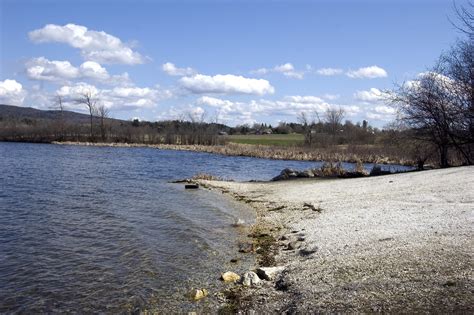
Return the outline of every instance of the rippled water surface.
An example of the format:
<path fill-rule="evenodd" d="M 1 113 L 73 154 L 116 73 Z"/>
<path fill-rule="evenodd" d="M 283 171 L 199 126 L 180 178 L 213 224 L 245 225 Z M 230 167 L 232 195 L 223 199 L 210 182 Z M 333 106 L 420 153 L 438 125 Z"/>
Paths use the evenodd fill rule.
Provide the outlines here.
<path fill-rule="evenodd" d="M 203 153 L 160 150 L 145 148 L 112 148 L 12 143 L 0 143 L 0 312 L 58 312 L 133 312 L 147 309 L 180 312 L 212 309 L 216 306 L 214 297 L 198 303 L 191 302 L 186 295 L 190 288 L 203 287 L 214 293 L 225 285 L 216 280 L 221 272 L 229 270 L 244 271 L 253 266 L 253 256 L 237 253 L 237 243 L 246 233 L 231 226 L 239 217 L 250 225 L 254 219 L 253 211 L 216 193 L 202 190 L 185 191 L 182 185 L 167 183 L 171 180 L 184 178 L 202 172 L 238 180 L 268 180 L 287 167 L 305 169 L 316 165 L 310 162 L 278 161 L 240 157 L 228 157 Z M 235 256 L 242 260 L 236 265 L 229 262 Z"/>

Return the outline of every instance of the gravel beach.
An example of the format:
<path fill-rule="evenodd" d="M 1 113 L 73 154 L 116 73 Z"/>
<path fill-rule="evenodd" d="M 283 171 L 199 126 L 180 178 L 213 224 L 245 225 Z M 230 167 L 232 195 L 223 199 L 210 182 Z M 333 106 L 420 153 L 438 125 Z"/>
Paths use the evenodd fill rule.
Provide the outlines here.
<path fill-rule="evenodd" d="M 245 290 L 239 302 L 242 309 L 273 313 L 342 312 L 420 312 L 425 313 L 474 312 L 474 287 L 472 269 L 473 255 L 474 183 L 474 166 L 464 167 L 355 179 L 294 180 L 277 182 L 249 183 L 206 181 L 206 185 L 229 194 L 254 206 L 257 211 L 259 225 L 268 227 L 277 240 L 276 266 L 285 266 L 285 271 L 274 281 L 265 281 L 263 285 Z"/>

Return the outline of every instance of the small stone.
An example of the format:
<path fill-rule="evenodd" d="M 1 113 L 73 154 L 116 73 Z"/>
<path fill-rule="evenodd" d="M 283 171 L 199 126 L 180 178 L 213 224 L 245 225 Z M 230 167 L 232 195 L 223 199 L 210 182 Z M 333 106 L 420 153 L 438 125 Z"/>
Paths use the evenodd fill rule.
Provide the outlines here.
<path fill-rule="evenodd" d="M 226 272 L 221 275 L 221 279 L 225 282 L 236 282 L 240 280 L 240 276 L 233 272 L 229 271 L 227 272 Z"/>
<path fill-rule="evenodd" d="M 257 274 L 254 272 L 250 271 L 245 273 L 244 274 L 242 278 L 242 285 L 247 286 L 254 286 L 260 284 L 261 281 Z"/>
<path fill-rule="evenodd" d="M 296 241 L 291 241 L 293 242 L 289 242 L 287 248 L 289 250 L 294 250 L 300 247 L 301 245 L 300 243 Z"/>
<path fill-rule="evenodd" d="M 201 299 L 207 296 L 208 295 L 208 291 L 205 289 L 193 289 L 191 292 L 191 298 L 196 301 Z"/>
<path fill-rule="evenodd" d="M 276 278 L 276 276 L 280 274 L 285 268 L 284 266 L 279 266 L 277 267 L 263 267 L 257 268 L 256 272 L 258 276 L 262 279 L 271 281 L 272 280 Z"/>
<path fill-rule="evenodd" d="M 293 284 L 294 283 L 287 278 L 288 277 L 282 276 L 276 281 L 275 285 L 275 289 L 279 291 L 288 291 L 289 289 Z"/>
<path fill-rule="evenodd" d="M 243 242 L 241 243 L 239 243 L 239 252 L 245 253 L 249 253 L 254 251 L 254 245 L 253 243 Z"/>
<path fill-rule="evenodd" d="M 288 240 L 288 237 L 284 235 L 283 235 L 278 239 L 282 241 L 284 240 Z"/>
<path fill-rule="evenodd" d="M 297 241 L 303 242 L 304 240 L 305 242 L 305 237 L 301 236 L 299 237 L 298 237 Z"/>
<path fill-rule="evenodd" d="M 229 261 L 232 263 L 236 263 L 239 262 L 240 259 L 238 258 L 233 258 Z"/>
<path fill-rule="evenodd" d="M 299 251 L 299 255 L 305 257 L 309 256 L 317 252 L 318 248 L 319 247 L 315 247 L 311 249 L 302 249 Z"/>

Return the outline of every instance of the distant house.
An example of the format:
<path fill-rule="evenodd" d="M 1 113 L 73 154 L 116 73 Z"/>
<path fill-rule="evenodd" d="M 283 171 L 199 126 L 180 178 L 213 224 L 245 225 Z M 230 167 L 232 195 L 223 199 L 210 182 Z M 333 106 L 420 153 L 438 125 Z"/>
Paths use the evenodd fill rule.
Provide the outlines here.
<path fill-rule="evenodd" d="M 229 134 L 227 132 L 223 131 L 219 131 L 218 134 L 222 136 L 226 136 Z"/>

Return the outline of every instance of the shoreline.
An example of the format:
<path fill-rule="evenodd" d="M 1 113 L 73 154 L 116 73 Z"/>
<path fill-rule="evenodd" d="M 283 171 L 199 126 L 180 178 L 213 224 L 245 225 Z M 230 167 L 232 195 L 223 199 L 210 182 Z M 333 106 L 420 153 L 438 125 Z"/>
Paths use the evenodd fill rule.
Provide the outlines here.
<path fill-rule="evenodd" d="M 215 181 L 199 181 L 206 187 L 220 191 L 235 199 L 250 204 L 256 211 L 256 228 L 272 235 L 275 240 L 275 265 L 285 267 L 285 271 L 274 281 L 264 281 L 263 285 L 247 288 L 236 288 L 240 295 L 236 300 L 239 309 L 263 312 L 418 312 L 473 312 L 474 300 L 470 294 L 474 289 L 472 270 L 473 253 L 472 211 L 474 204 L 474 192 L 469 188 L 474 186 L 474 166 L 384 176 L 326 181 L 298 180 L 280 182 L 246 183 Z"/>
<path fill-rule="evenodd" d="M 183 145 L 161 144 L 120 143 L 92 142 L 53 141 L 51 144 L 60 145 L 94 146 L 101 147 L 113 147 L 130 148 L 141 147 L 168 150 L 185 151 L 200 152 L 230 156 L 240 156 L 256 158 L 279 160 L 314 161 L 314 162 L 327 161 L 337 161 L 351 163 L 358 163 L 356 162 L 390 165 L 390 164 L 408 166 L 415 166 L 412 161 L 400 159 L 394 159 L 374 154 L 370 154 L 362 157 L 352 153 L 347 154 L 339 152 L 334 152 L 330 153 L 320 152 L 314 149 L 301 147 L 289 147 L 287 148 L 262 145 L 256 145 L 232 143 L 221 145 L 213 145 L 209 146 L 203 145 Z"/>

